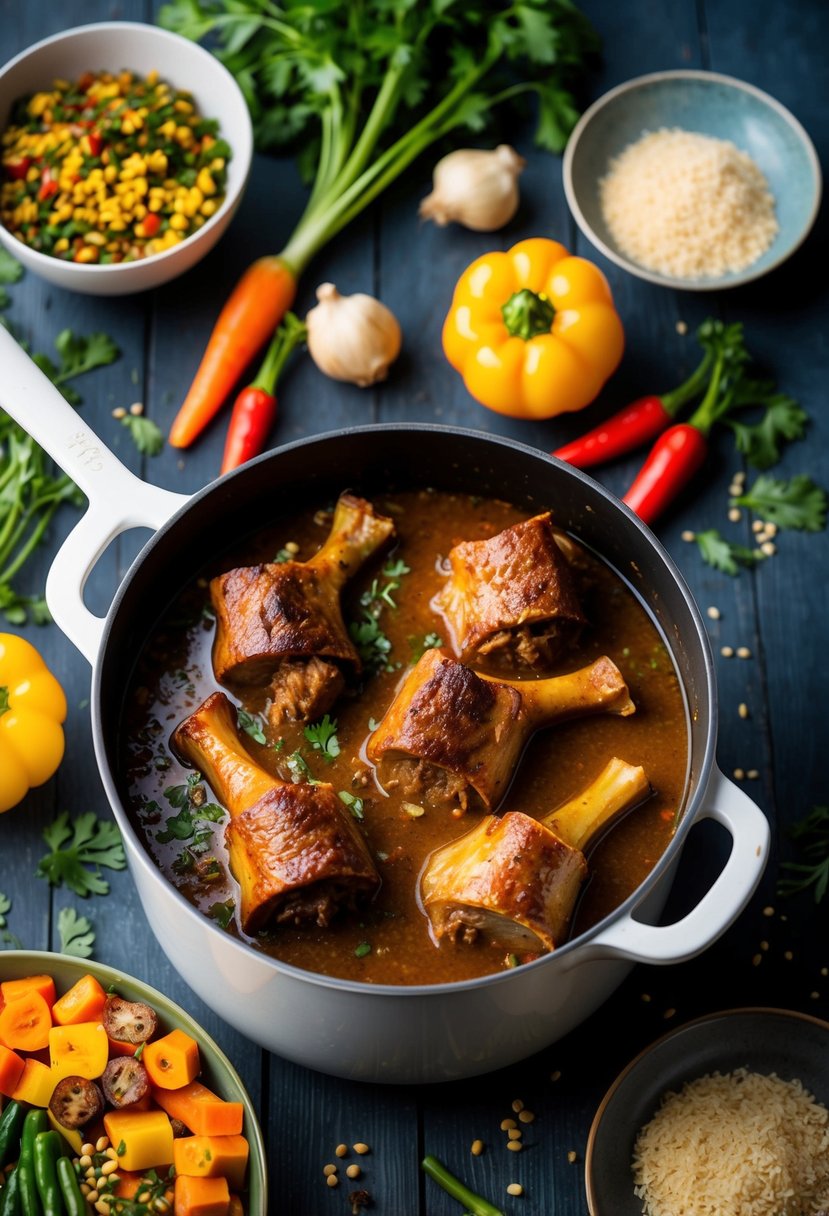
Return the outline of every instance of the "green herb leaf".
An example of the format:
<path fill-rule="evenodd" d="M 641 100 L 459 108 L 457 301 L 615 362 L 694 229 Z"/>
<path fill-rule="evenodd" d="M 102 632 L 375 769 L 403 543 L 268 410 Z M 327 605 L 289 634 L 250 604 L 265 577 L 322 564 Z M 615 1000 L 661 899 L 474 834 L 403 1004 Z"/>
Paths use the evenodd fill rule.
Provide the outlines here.
<path fill-rule="evenodd" d="M 233 919 L 235 908 L 235 904 L 233 900 L 229 900 L 222 902 L 218 902 L 211 905 L 208 910 L 209 915 L 213 918 L 222 929 L 227 929 Z"/>
<path fill-rule="evenodd" d="M 764 560 L 765 556 L 761 551 L 728 542 L 715 528 L 694 534 L 703 560 L 708 564 L 732 576 L 737 574 L 740 566 L 751 567 Z"/>
<path fill-rule="evenodd" d="M 361 941 L 355 949 L 354 953 L 357 958 L 362 958 L 368 956 L 372 951 L 372 945 L 367 941 Z"/>
<path fill-rule="evenodd" d="M 152 420 L 144 415 L 135 415 L 128 413 L 121 418 L 122 425 L 127 428 L 134 443 L 139 452 L 146 455 L 153 456 L 160 454 L 164 447 L 165 441 L 163 433 L 157 424 Z"/>
<path fill-rule="evenodd" d="M 290 773 L 291 779 L 294 783 L 306 782 L 311 784 L 318 785 L 322 783 L 314 778 L 311 770 L 301 751 L 297 750 L 287 757 L 285 763 Z"/>
<path fill-rule="evenodd" d="M 362 798 L 356 796 L 345 790 L 339 790 L 338 796 L 357 821 L 364 821 L 364 802 Z"/>
<path fill-rule="evenodd" d="M 733 505 L 746 507 L 767 521 L 775 523 L 779 528 L 796 530 L 821 531 L 826 527 L 827 499 L 825 491 L 814 483 L 808 476 L 800 474 L 786 481 L 762 474 L 744 494 L 731 500 Z"/>
<path fill-rule="evenodd" d="M 109 883 L 101 877 L 100 866 L 118 871 L 125 868 L 126 860 L 119 830 L 114 822 L 97 819 L 94 812 L 87 812 L 70 821 L 68 812 L 63 812 L 43 832 L 43 838 L 51 851 L 39 861 L 36 876 L 45 878 L 52 886 L 59 887 L 64 884 L 80 897 L 96 894 L 105 895 L 109 890 Z"/>
<path fill-rule="evenodd" d="M 411 660 L 412 664 L 416 664 L 427 650 L 433 648 L 439 648 L 443 646 L 443 640 L 436 632 L 430 632 L 419 638 L 415 636 L 409 636 L 408 640 L 411 650 Z"/>
<path fill-rule="evenodd" d="M 73 907 L 63 907 L 58 916 L 57 926 L 60 939 L 60 949 L 62 953 L 81 958 L 88 958 L 92 956 L 95 939 L 95 935 L 90 921 L 84 916 L 79 915 Z"/>
<path fill-rule="evenodd" d="M 249 713 L 240 707 L 237 710 L 237 720 L 239 727 L 251 736 L 255 741 L 261 745 L 267 745 L 267 739 L 264 733 L 263 722 L 259 715 L 254 715 Z"/>
<path fill-rule="evenodd" d="M 814 806 L 810 813 L 791 828 L 790 837 L 801 845 L 805 862 L 781 862 L 781 871 L 786 871 L 788 876 L 778 879 L 777 890 L 781 896 L 789 896 L 811 889 L 815 903 L 821 903 L 829 888 L 829 805 Z"/>
<path fill-rule="evenodd" d="M 7 924 L 7 915 L 11 909 L 12 903 L 10 899 L 2 892 L 0 892 L 0 929 L 6 928 Z"/>
<path fill-rule="evenodd" d="M 0 247 L 0 284 L 11 284 L 19 281 L 23 274 L 24 270 L 23 265 L 8 252 L 4 247 Z"/>
<path fill-rule="evenodd" d="M 733 417 L 724 419 L 735 435 L 737 450 L 745 455 L 749 463 L 757 469 L 764 470 L 779 462 L 783 444 L 800 438 L 804 435 L 809 419 L 807 414 L 793 398 L 776 391 L 773 384 L 747 380 L 738 390 L 736 404 L 740 406 L 762 404 L 764 413 L 756 423 L 750 424 Z"/>
<path fill-rule="evenodd" d="M 320 752 L 327 763 L 332 762 L 340 753 L 340 747 L 337 735 L 337 721 L 326 714 L 320 722 L 307 725 L 304 729 L 305 737 L 314 749 Z"/>

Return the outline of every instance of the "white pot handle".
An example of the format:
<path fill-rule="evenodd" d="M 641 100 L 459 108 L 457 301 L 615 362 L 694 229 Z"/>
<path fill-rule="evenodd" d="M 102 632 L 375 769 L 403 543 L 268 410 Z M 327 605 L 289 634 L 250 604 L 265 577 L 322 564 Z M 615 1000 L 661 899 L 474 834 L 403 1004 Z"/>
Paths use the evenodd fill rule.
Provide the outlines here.
<path fill-rule="evenodd" d="M 12 337 L 0 325 L 0 404 L 77 484 L 89 500 L 89 509 L 57 554 L 47 578 L 46 600 L 55 622 L 91 663 L 95 662 L 105 621 L 87 610 L 82 597 L 86 580 L 110 541 L 119 534 L 134 527 L 158 528 L 188 501 L 188 497 L 151 485 L 137 477 L 114 456 Z"/>
<path fill-rule="evenodd" d="M 758 885 L 767 861 L 770 835 L 769 824 L 763 812 L 742 790 L 715 768 L 712 773 L 702 806 L 695 820 L 710 818 L 722 824 L 732 836 L 732 848 L 727 863 L 717 879 L 693 910 L 675 924 L 664 926 L 652 926 L 641 923 L 628 914 L 605 929 L 587 947 L 591 958 L 620 958 L 650 964 L 672 964 L 688 960 L 703 952 L 737 919 Z"/>

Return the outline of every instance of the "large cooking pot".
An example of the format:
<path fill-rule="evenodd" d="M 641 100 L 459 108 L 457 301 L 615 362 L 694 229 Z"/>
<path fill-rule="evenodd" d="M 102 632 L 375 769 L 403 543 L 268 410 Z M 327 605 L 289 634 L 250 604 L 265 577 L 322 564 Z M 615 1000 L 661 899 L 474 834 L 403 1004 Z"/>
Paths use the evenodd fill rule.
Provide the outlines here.
<path fill-rule="evenodd" d="M 381 1082 L 424 1082 L 465 1077 L 508 1065 L 556 1041 L 604 1002 L 636 962 L 667 965 L 689 959 L 709 947 L 740 914 L 762 876 L 770 837 L 765 817 L 749 798 L 718 771 L 715 762 L 717 707 L 712 653 L 699 612 L 676 566 L 649 530 L 619 501 L 588 476 L 527 446 L 474 432 L 428 425 L 365 426 L 289 444 L 186 497 L 144 483 L 123 467 L 1 328 L 2 404 L 78 483 L 89 499 L 89 509 L 60 550 L 48 575 L 46 598 L 57 624 L 93 664 L 91 704 L 95 751 L 102 780 L 124 839 L 128 863 L 151 928 L 171 962 L 195 992 L 225 1020 L 260 1045 L 294 1061 L 336 1075 Z M 602 555 L 630 585 L 659 627 L 675 664 L 687 705 L 691 741 L 683 817 L 666 852 L 640 887 L 613 914 L 549 955 L 514 970 L 464 982 L 406 987 L 371 985 L 308 973 L 270 958 L 224 932 L 176 891 L 152 861 L 128 817 L 118 759 L 123 700 L 136 656 L 164 607 L 206 561 L 251 532 L 251 521 L 266 522 L 302 505 L 332 500 L 347 485 L 370 496 L 383 490 L 425 485 L 506 498 L 534 512 L 552 506 L 556 521 Z M 705 817 L 719 821 L 733 838 L 726 866 L 690 913 L 672 925 L 657 926 L 689 830 Z M 127 573 L 105 620 L 95 616 L 83 604 L 84 581 L 113 536 L 136 526 L 157 529 Z"/>

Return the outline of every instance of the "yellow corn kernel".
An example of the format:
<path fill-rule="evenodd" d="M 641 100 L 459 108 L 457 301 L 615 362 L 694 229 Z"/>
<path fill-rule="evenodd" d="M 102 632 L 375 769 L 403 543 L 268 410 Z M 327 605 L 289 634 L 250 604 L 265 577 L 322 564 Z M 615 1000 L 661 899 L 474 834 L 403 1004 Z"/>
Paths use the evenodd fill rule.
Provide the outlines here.
<path fill-rule="evenodd" d="M 175 213 L 171 217 L 169 222 L 171 229 L 178 231 L 185 231 L 189 226 L 189 221 L 185 215 L 179 213 Z"/>
<path fill-rule="evenodd" d="M 133 189 L 136 195 L 142 197 L 146 195 L 148 191 L 148 183 L 146 177 L 138 176 L 133 180 Z"/>
<path fill-rule="evenodd" d="M 38 180 L 40 176 L 40 170 L 33 166 L 27 170 L 26 177 L 26 182 L 33 182 Z"/>
<path fill-rule="evenodd" d="M 147 74 L 145 78 L 148 85 L 154 85 L 158 82 L 159 78 L 159 74 L 157 69 L 151 69 Z"/>
<path fill-rule="evenodd" d="M 195 139 L 191 128 L 183 125 L 176 127 L 175 138 L 181 147 L 186 148 L 190 147 Z"/>
<path fill-rule="evenodd" d="M 52 102 L 52 98 L 50 94 L 46 93 L 37 93 L 31 100 L 28 107 L 29 113 L 34 117 L 40 117 Z"/>
<path fill-rule="evenodd" d="M 90 232 L 84 237 L 84 241 L 88 244 L 99 247 L 99 248 L 105 245 L 106 239 L 100 232 Z"/>
<path fill-rule="evenodd" d="M 213 196 L 217 191 L 217 187 L 215 182 L 209 171 L 203 168 L 199 171 L 196 184 L 205 196 Z"/>
<path fill-rule="evenodd" d="M 99 251 L 95 246 L 84 244 L 75 255 L 74 260 L 76 263 L 87 264 L 97 262 L 99 257 Z"/>
<path fill-rule="evenodd" d="M 151 197 L 148 203 L 148 209 L 152 212 L 158 212 L 163 208 L 164 204 L 163 198 Z"/>
<path fill-rule="evenodd" d="M 192 114 L 194 108 L 191 103 L 183 99 L 179 99 L 174 102 L 174 109 L 178 112 L 184 114 Z"/>
<path fill-rule="evenodd" d="M 214 171 L 219 171 L 225 169 L 226 162 L 224 158 L 214 158 L 210 164 L 210 168 Z"/>
<path fill-rule="evenodd" d="M 55 213 L 54 220 L 55 223 L 63 223 L 71 219 L 73 209 L 71 203 L 64 203 L 59 207 Z"/>
<path fill-rule="evenodd" d="M 117 179 L 118 173 L 114 165 L 108 164 L 103 171 L 104 180 L 108 183 L 112 183 Z"/>
<path fill-rule="evenodd" d="M 54 252 L 59 253 L 65 252 L 69 247 L 69 240 L 66 238 L 59 238 L 55 243 L 54 248 Z"/>
<path fill-rule="evenodd" d="M 217 201 L 213 199 L 206 199 L 200 208 L 202 215 L 209 217 L 215 213 L 219 205 Z"/>
<path fill-rule="evenodd" d="M 123 208 L 127 210 L 131 209 L 135 204 L 137 200 L 135 194 L 131 189 L 122 194 L 121 201 Z"/>
<path fill-rule="evenodd" d="M 110 222 L 109 227 L 111 232 L 122 232 L 126 230 L 127 224 L 121 219 L 117 219 Z"/>
<path fill-rule="evenodd" d="M 143 220 L 147 214 L 147 207 L 141 203 L 137 203 L 133 209 L 133 213 L 136 220 Z"/>
<path fill-rule="evenodd" d="M 135 133 L 135 127 L 132 120 L 126 117 L 121 123 L 120 131 L 125 135 L 131 135 Z"/>
<path fill-rule="evenodd" d="M 168 159 L 165 153 L 160 150 L 156 150 L 147 157 L 147 167 L 150 172 L 154 174 L 166 174 L 168 166 Z"/>
<path fill-rule="evenodd" d="M 175 136 L 177 128 L 174 120 L 170 119 L 161 125 L 158 129 L 159 134 L 164 137 L 170 139 Z"/>
<path fill-rule="evenodd" d="M 187 201 L 185 198 L 176 198 L 173 204 L 173 211 L 177 214 L 184 214 Z"/>

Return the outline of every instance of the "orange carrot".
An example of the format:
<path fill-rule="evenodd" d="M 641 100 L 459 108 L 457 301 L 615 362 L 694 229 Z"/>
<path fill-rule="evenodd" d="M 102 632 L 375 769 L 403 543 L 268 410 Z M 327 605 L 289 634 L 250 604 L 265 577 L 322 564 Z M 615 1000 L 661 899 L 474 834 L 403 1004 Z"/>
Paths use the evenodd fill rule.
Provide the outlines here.
<path fill-rule="evenodd" d="M 178 1089 L 194 1080 L 200 1072 L 200 1060 L 198 1043 L 178 1028 L 165 1036 L 147 1044 L 142 1055 L 142 1061 L 153 1084 L 165 1089 Z"/>
<path fill-rule="evenodd" d="M 196 1178 L 177 1176 L 175 1182 L 175 1216 L 228 1216 L 230 1205 L 230 1195 L 227 1181 L 223 1178 Z"/>
<path fill-rule="evenodd" d="M 175 1138 L 173 1147 L 174 1157 L 173 1162 L 176 1174 L 191 1177 L 225 1177 L 232 1188 L 239 1191 L 243 1188 L 249 1153 L 248 1141 L 242 1135 L 216 1136 L 204 1136 L 194 1135 Z"/>
<path fill-rule="evenodd" d="M 167 1090 L 153 1086 L 152 1091 L 156 1102 L 170 1117 L 178 1119 L 192 1132 L 199 1135 L 236 1135 L 242 1132 L 244 1111 L 241 1103 L 223 1100 L 199 1082 L 194 1081 L 176 1090 Z"/>
<path fill-rule="evenodd" d="M 7 1003 L 0 1015 L 0 1042 L 9 1048 L 32 1051 L 47 1047 L 49 1043 L 49 1033 L 52 1028 L 52 1019 L 49 1005 L 39 991 L 32 987 L 22 995 Z"/>
<path fill-rule="evenodd" d="M 8 1048 L 0 1044 L 0 1095 L 10 1097 L 17 1087 L 23 1074 L 25 1063 L 24 1059 Z"/>
<path fill-rule="evenodd" d="M 170 445 L 180 448 L 188 447 L 215 416 L 253 357 L 270 338 L 293 301 L 296 289 L 296 275 L 287 262 L 275 255 L 259 259 L 250 266 L 239 281 L 221 312 L 213 330 L 203 357 L 187 395 L 173 423 L 169 436 Z"/>
<path fill-rule="evenodd" d="M 41 994 L 50 1008 L 54 1005 L 56 996 L 55 982 L 51 976 L 43 974 L 29 976 L 16 980 L 5 981 L 0 984 L 0 989 L 5 1003 L 11 1002 L 33 990 Z"/>
<path fill-rule="evenodd" d="M 106 998 L 106 993 L 98 981 L 91 975 L 86 975 L 79 980 L 61 997 L 53 1004 L 52 1015 L 56 1024 L 65 1025 L 100 1020 Z"/>

